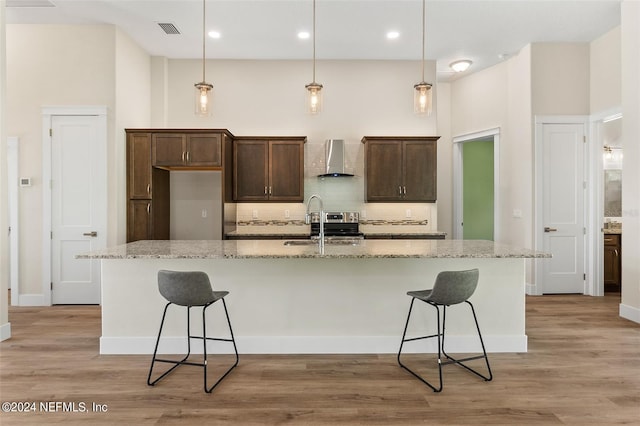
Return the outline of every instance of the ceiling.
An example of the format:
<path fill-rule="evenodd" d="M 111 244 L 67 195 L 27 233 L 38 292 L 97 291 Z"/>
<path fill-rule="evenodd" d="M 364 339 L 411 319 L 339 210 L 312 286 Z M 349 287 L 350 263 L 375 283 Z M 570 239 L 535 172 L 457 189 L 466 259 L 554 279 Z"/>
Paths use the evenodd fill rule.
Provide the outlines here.
<path fill-rule="evenodd" d="M 515 53 L 530 42 L 589 42 L 620 24 L 620 0 L 426 0 L 426 58 L 437 61 L 438 81 L 446 81 L 455 78 L 448 64 L 459 59 L 471 59 L 473 63 L 467 74 L 493 65 Z M 112 24 L 118 26 L 151 55 L 172 58 L 202 58 L 202 0 L 7 0 L 6 24 Z M 422 53 L 422 2 L 418 0 L 316 0 L 316 59 L 389 60 L 420 60 Z M 206 0 L 206 29 L 220 31 L 220 39 L 207 38 L 207 58 L 236 59 L 312 59 L 312 39 L 299 40 L 296 33 L 303 30 L 312 32 L 312 0 Z M 172 23 L 181 34 L 167 35 L 157 23 Z M 396 40 L 387 40 L 386 33 L 393 30 L 400 33 Z"/>

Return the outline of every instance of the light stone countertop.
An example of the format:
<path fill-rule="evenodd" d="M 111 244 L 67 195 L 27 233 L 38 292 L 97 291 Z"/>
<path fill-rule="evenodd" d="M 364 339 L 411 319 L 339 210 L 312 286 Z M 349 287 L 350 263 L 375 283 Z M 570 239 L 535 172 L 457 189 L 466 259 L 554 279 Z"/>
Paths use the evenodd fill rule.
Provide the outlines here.
<path fill-rule="evenodd" d="M 294 245 L 285 245 L 285 240 L 145 240 L 76 255 L 77 259 L 277 259 L 300 258 L 342 258 L 346 259 L 371 258 L 550 258 L 552 254 L 481 240 L 360 240 L 355 244 L 325 243 L 324 253 L 320 253 L 317 244 L 310 244 Z"/>

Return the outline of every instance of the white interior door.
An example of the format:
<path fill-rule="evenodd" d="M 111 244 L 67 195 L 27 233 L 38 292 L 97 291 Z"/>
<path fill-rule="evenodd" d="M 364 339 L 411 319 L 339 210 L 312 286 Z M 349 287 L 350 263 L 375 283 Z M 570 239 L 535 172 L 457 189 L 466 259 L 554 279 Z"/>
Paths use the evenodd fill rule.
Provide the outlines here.
<path fill-rule="evenodd" d="M 552 253 L 553 257 L 543 262 L 543 293 L 585 293 L 585 269 L 584 265 L 585 253 L 585 241 L 584 152 L 585 130 L 583 124 L 544 124 L 542 131 L 543 138 L 542 145 L 542 191 L 543 250 Z"/>
<path fill-rule="evenodd" d="M 106 142 L 97 116 L 52 116 L 51 121 L 51 250 L 51 271 L 52 289 L 51 300 L 53 304 L 100 304 L 100 261 L 74 259 L 77 253 L 106 247 L 106 209 L 107 205 L 106 166 Z"/>

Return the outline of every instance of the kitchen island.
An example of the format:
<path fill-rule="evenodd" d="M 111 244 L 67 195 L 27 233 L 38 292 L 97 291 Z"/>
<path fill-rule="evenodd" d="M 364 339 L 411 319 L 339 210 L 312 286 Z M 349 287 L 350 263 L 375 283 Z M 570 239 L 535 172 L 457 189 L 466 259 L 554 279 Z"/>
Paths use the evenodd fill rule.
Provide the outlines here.
<path fill-rule="evenodd" d="M 471 299 L 475 306 L 488 352 L 527 352 L 527 338 L 525 331 L 525 260 L 535 258 L 549 258 L 548 254 L 485 241 L 457 240 L 403 240 L 393 239 L 326 243 L 323 251 L 311 240 L 140 241 L 80 255 L 78 259 L 100 259 L 102 267 L 102 335 L 100 341 L 100 354 L 152 354 L 162 309 L 166 303 L 157 290 L 157 271 L 161 269 L 206 271 L 215 289 L 231 291 L 226 298 L 240 353 L 393 353 L 397 351 L 410 301 L 406 291 L 431 288 L 439 271 L 480 268 L 479 286 Z M 477 351 L 477 338 L 467 306 L 450 307 L 447 325 L 447 344 L 451 353 Z M 165 353 L 179 353 L 185 348 L 183 311 L 171 316 L 163 334 L 169 336 L 159 350 Z M 433 325 L 433 308 L 424 305 L 414 312 L 415 323 L 408 330 L 419 333 L 418 323 Z M 208 330 L 223 330 L 221 313 L 214 306 L 208 315 Z M 433 351 L 436 347 L 427 340 L 407 350 Z M 212 351 L 229 349 L 212 347 Z"/>

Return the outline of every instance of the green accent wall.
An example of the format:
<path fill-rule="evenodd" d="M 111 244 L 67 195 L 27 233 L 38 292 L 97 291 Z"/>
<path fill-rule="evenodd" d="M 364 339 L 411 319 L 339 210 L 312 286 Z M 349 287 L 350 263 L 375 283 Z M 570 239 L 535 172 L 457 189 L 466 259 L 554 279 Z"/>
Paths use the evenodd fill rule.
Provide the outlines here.
<path fill-rule="evenodd" d="M 478 141 L 463 143 L 463 239 L 472 239 L 493 240 L 494 236 L 494 160 L 493 139 L 486 141 Z"/>

